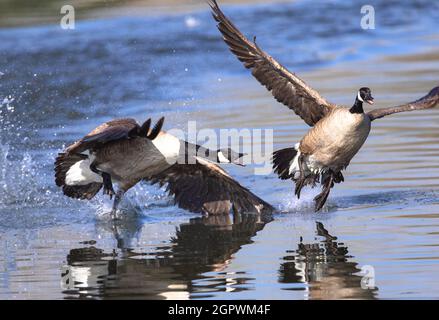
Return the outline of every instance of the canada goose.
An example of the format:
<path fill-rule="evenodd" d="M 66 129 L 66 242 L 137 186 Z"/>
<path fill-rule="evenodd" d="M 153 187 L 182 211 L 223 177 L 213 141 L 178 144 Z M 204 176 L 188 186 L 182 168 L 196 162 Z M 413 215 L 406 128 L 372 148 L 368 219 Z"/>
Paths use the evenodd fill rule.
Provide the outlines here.
<path fill-rule="evenodd" d="M 103 186 L 104 194 L 115 197 L 111 214 L 115 220 L 118 205 L 125 192 L 142 180 L 148 181 L 153 184 L 157 183 L 161 186 L 167 184 L 167 190 L 179 207 L 197 213 L 216 214 L 229 213 L 232 208 L 236 212 L 271 212 L 273 207 L 236 182 L 227 172 L 214 163 L 230 163 L 239 164 L 243 154 L 234 152 L 229 148 L 215 151 L 183 141 L 161 129 L 165 118 L 161 118 L 151 130 L 151 118 L 144 122 L 141 126 L 133 119 L 120 119 L 107 122 L 99 126 L 83 138 L 66 148 L 64 152 L 58 154 L 55 163 L 55 179 L 57 186 L 62 187 L 64 194 L 73 198 L 92 199 Z M 112 181 L 119 185 L 118 191 L 114 193 Z"/>
<path fill-rule="evenodd" d="M 311 128 L 301 141 L 292 148 L 283 149 L 273 153 L 273 169 L 278 175 L 280 179 L 291 179 L 296 183 L 295 194 L 299 199 L 301 190 L 306 185 L 315 186 L 319 181 L 323 187 L 323 191 L 315 198 L 315 211 L 319 211 L 325 203 L 333 184 L 345 181 L 341 171 L 347 167 L 353 157 L 359 150 L 367 138 L 370 131 L 371 121 L 394 113 L 431 108 L 439 102 L 439 87 L 435 87 L 425 96 L 413 102 L 394 107 L 377 109 L 365 113 L 363 109 L 363 101 L 372 105 L 373 99 L 369 88 L 361 88 L 356 95 L 355 102 L 351 108 L 346 108 L 330 103 L 293 73 L 289 71 L 261 49 L 256 43 L 248 40 L 223 13 L 215 0 L 208 0 L 213 16 L 218 23 L 217 27 L 222 34 L 224 40 L 231 50 L 244 65 L 247 69 L 251 69 L 254 77 L 271 92 L 275 99 L 290 108 L 306 122 Z"/>

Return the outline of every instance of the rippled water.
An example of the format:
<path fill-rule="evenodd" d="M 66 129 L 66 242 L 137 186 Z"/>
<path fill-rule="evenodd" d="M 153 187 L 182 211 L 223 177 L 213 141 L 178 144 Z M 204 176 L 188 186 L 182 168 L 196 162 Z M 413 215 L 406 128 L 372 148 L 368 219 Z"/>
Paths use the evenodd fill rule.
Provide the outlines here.
<path fill-rule="evenodd" d="M 125 17 L 78 22 L 76 31 L 64 31 L 53 25 L 0 29 L 0 299 L 53 298 L 232 299 L 439 298 L 439 238 L 439 132 L 439 109 L 395 115 L 375 122 L 370 137 L 345 174 L 346 182 L 333 189 L 324 212 L 314 214 L 312 199 L 318 190 L 307 190 L 299 202 L 293 196 L 291 183 L 278 180 L 274 175 L 254 177 L 252 165 L 245 168 L 227 168 L 238 180 L 279 209 L 273 216 L 200 217 L 174 207 L 164 191 L 143 184 L 130 191 L 124 204 L 125 218 L 113 228 L 101 215 L 110 208 L 110 202 L 101 196 L 89 203 L 65 198 L 53 183 L 53 160 L 58 151 L 100 123 L 116 117 L 155 118 L 166 115 L 165 128 L 186 128 L 187 120 L 196 120 L 199 128 L 274 128 L 275 149 L 291 146 L 309 129 L 297 116 L 271 98 L 225 48 L 205 6 L 196 11 L 183 14 Z M 398 104 L 421 96 L 439 82 L 438 24 L 438 3 L 425 0 L 402 3 L 398 1 L 370 1 L 376 11 L 377 29 L 366 31 L 359 28 L 361 2 L 324 1 L 224 6 L 225 10 L 246 34 L 258 36 L 258 44 L 304 78 L 330 100 L 342 104 L 351 105 L 359 86 L 372 87 L 377 107 Z M 362 269 L 375 272 L 375 289 L 361 289 Z"/>

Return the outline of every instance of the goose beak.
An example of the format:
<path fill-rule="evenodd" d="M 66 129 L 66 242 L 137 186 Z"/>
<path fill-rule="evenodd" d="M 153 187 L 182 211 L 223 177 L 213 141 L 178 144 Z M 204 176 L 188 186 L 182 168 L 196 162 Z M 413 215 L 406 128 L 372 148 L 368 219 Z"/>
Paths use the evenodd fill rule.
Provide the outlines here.
<path fill-rule="evenodd" d="M 374 103 L 374 102 L 373 98 L 369 98 L 371 99 L 366 100 L 367 103 L 371 105 L 375 104 Z"/>

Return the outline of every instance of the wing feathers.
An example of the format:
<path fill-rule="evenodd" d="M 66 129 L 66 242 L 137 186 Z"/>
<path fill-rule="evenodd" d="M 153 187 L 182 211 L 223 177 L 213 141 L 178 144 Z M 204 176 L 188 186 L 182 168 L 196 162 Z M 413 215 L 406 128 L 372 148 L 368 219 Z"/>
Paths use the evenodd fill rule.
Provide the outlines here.
<path fill-rule="evenodd" d="M 148 119 L 141 127 L 134 119 L 119 119 L 107 122 L 99 126 L 83 138 L 73 144 L 66 149 L 66 152 L 70 154 L 76 153 L 80 153 L 86 150 L 99 148 L 100 147 L 107 143 L 125 139 L 129 139 L 137 136 L 144 137 L 152 140 L 155 139 L 160 132 L 164 122 L 164 117 L 161 117 L 152 130 L 148 133 L 152 119 Z"/>
<path fill-rule="evenodd" d="M 122 139 L 128 139 L 132 134 L 132 130 L 136 131 L 139 127 L 137 123 L 134 119 L 119 119 L 117 120 L 109 121 L 99 126 L 83 138 L 73 144 L 66 149 L 66 152 L 70 154 L 73 153 L 80 153 L 86 150 L 99 147 L 106 143 Z"/>
<path fill-rule="evenodd" d="M 86 159 L 87 157 L 86 155 L 78 154 L 73 154 L 59 153 L 55 161 L 55 181 L 57 186 L 62 187 L 63 193 L 67 196 L 72 198 L 85 199 L 89 200 L 93 198 L 102 187 L 102 183 L 90 183 L 86 185 L 78 185 L 70 186 L 65 184 L 66 175 L 71 166 L 77 162 Z"/>
<path fill-rule="evenodd" d="M 230 50 L 243 63 L 246 68 L 251 69 L 254 77 L 271 92 L 276 100 L 291 109 L 305 121 L 308 125 L 312 126 L 327 114 L 334 106 L 321 97 L 319 93 L 311 88 L 302 80 L 293 73 L 290 72 L 269 55 L 259 48 L 255 40 L 251 42 L 245 37 L 223 13 L 215 0 L 207 1 L 212 9 L 213 18 L 218 22 L 217 26 Z"/>
<path fill-rule="evenodd" d="M 149 181 L 153 184 L 157 183 L 161 186 L 167 184 L 167 190 L 170 195 L 174 196 L 174 202 L 181 208 L 198 213 L 221 214 L 228 214 L 233 207 L 239 212 L 271 212 L 275 209 L 270 205 L 252 193 L 233 179 L 222 169 L 218 166 L 203 159 L 197 158 L 197 164 L 176 164 L 163 172 L 150 178 Z"/>
<path fill-rule="evenodd" d="M 432 89 L 428 94 L 417 100 L 406 104 L 394 107 L 377 109 L 371 111 L 367 113 L 372 121 L 383 117 L 392 114 L 401 112 L 419 110 L 431 108 L 439 103 L 439 86 Z"/>

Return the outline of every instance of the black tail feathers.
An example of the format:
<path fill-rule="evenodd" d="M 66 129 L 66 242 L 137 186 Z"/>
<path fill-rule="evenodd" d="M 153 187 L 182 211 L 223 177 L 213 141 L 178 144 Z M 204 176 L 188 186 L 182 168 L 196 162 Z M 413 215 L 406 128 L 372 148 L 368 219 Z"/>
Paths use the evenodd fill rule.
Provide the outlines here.
<path fill-rule="evenodd" d="M 140 128 L 136 128 L 135 131 L 134 135 L 137 135 L 141 137 L 145 137 L 151 140 L 153 140 L 157 137 L 161 130 L 164 122 L 164 117 L 161 117 L 157 122 L 152 129 L 150 129 L 151 125 L 151 120 L 150 118 L 144 122 Z"/>
<path fill-rule="evenodd" d="M 292 179 L 293 175 L 289 173 L 289 171 L 291 163 L 296 155 L 298 151 L 294 148 L 286 148 L 274 152 L 273 155 L 273 160 L 272 158 L 274 172 L 278 174 L 279 178 L 283 180 Z"/>
<path fill-rule="evenodd" d="M 153 128 L 148 136 L 148 137 L 150 140 L 154 140 L 157 137 L 161 130 L 164 122 L 164 117 L 163 117 L 159 119 Z"/>
<path fill-rule="evenodd" d="M 325 203 L 334 184 L 343 182 L 344 180 L 343 174 L 340 171 L 336 172 L 330 170 L 323 173 L 314 173 L 309 171 L 305 172 L 301 171 L 303 166 L 301 156 L 298 160 L 298 165 L 300 170 L 298 175 L 294 177 L 295 172 L 290 173 L 290 167 L 293 160 L 296 156 L 298 152 L 295 148 L 286 148 L 273 152 L 273 166 L 274 172 L 278 174 L 279 178 L 283 180 L 291 179 L 295 184 L 295 194 L 299 199 L 302 188 L 308 185 L 315 187 L 319 181 L 323 188 L 320 194 L 314 198 L 315 202 L 315 212 L 319 211 Z"/>

